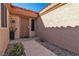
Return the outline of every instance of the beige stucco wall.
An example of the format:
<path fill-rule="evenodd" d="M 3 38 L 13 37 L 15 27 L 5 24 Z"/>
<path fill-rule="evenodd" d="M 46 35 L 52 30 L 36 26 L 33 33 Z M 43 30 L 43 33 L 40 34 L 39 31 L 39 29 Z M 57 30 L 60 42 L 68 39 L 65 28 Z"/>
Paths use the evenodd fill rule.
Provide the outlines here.
<path fill-rule="evenodd" d="M 72 4 L 67 4 L 61 7 L 59 7 L 59 8 L 52 11 L 40 17 L 44 19 L 43 20 L 45 27 L 53 27 L 51 26 L 55 27 L 58 26 L 58 27 L 62 26 L 67 27 L 65 26 L 70 26 L 75 27 L 73 26 L 79 25 L 79 18 L 78 20 L 79 14 L 78 15 L 79 9 L 78 11 L 79 7 L 79 4 L 74 4 L 70 3 Z M 49 20 L 48 21 L 48 19 L 49 19 Z M 50 21 L 51 21 L 51 22 L 50 23 Z M 52 22 L 53 22 L 53 23 L 52 24 Z"/>
<path fill-rule="evenodd" d="M 46 40 L 59 46 L 69 50 L 73 52 L 79 53 L 79 4 L 75 4 L 69 3 L 71 4 L 67 4 L 56 9 L 44 15 L 40 16 L 37 20 L 37 35 L 41 37 L 41 38 Z"/>
<path fill-rule="evenodd" d="M 3 55 L 8 45 L 9 41 L 8 29 L 0 29 L 0 55 Z"/>
<path fill-rule="evenodd" d="M 9 21 L 8 23 L 9 18 L 7 17 L 7 21 L 8 25 L 7 23 L 7 28 L 3 28 L 0 26 L 0 55 L 3 55 L 8 45 L 9 41 L 9 28 L 8 30 Z M 8 17 L 9 13 L 7 9 L 7 15 Z M 0 24 L 1 26 L 1 16 L 0 17 Z M 0 14 L 1 15 L 1 11 Z M 1 7 L 1 6 L 0 5 L 0 7 Z"/>
<path fill-rule="evenodd" d="M 15 39 L 20 38 L 20 17 L 17 15 L 11 15 L 10 13 L 10 20 L 15 20 L 15 25 L 14 23 L 15 28 L 17 28 L 16 32 L 15 33 L 15 38 L 17 38 Z M 11 26 L 10 22 L 9 23 Z"/>

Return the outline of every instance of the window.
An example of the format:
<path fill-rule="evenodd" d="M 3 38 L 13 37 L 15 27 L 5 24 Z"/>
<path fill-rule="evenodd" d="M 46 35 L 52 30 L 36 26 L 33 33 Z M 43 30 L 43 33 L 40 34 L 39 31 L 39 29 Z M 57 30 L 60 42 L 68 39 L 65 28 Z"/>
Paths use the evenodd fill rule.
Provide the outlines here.
<path fill-rule="evenodd" d="M 35 27 L 34 22 L 35 22 L 33 18 L 31 21 L 31 30 L 34 31 L 35 29 Z"/>
<path fill-rule="evenodd" d="M 1 3 L 1 27 L 7 27 L 7 10 L 3 3 Z"/>

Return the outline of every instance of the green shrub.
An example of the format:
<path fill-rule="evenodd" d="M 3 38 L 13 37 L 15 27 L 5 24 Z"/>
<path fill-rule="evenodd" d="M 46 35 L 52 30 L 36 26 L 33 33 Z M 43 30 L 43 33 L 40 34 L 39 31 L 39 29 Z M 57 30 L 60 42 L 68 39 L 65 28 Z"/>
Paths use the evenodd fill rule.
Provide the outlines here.
<path fill-rule="evenodd" d="M 23 55 L 24 51 L 23 45 L 21 43 L 17 43 L 13 46 L 15 47 L 10 51 L 10 55 L 13 56 L 19 56 Z"/>

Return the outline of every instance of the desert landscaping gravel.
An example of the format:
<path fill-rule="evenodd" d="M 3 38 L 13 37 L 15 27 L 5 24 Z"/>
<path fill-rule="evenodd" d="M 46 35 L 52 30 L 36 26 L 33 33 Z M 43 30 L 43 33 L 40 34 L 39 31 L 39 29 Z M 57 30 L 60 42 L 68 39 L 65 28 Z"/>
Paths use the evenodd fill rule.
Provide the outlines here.
<path fill-rule="evenodd" d="M 53 52 L 57 55 L 60 56 L 79 56 L 79 54 L 77 54 L 67 50 L 68 49 L 64 49 L 54 44 L 48 43 L 50 42 L 39 40 L 35 40 L 38 42 Z"/>

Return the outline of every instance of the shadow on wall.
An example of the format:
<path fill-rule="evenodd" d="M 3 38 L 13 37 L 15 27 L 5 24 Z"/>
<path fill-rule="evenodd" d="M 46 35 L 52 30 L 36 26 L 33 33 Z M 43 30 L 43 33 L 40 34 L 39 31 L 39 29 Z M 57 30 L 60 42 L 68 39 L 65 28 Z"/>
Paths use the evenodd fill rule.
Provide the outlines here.
<path fill-rule="evenodd" d="M 37 20 L 37 24 L 36 22 L 37 26 L 35 27 L 37 27 L 36 31 L 38 36 L 42 39 L 44 39 L 50 42 L 51 43 L 53 43 L 61 47 L 69 50 L 76 53 L 79 53 L 79 26 L 71 27 L 72 26 L 62 27 L 64 26 L 58 27 L 47 27 L 45 28 L 44 24 L 41 18 L 39 17 Z"/>

